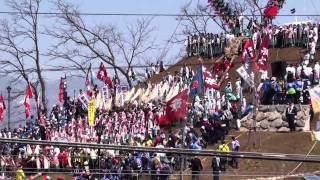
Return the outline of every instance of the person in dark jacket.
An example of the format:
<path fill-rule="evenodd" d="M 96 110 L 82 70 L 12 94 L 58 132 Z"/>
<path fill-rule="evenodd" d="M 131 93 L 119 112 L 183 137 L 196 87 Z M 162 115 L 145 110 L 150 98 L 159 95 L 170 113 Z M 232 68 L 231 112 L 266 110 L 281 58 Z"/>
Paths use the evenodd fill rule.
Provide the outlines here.
<path fill-rule="evenodd" d="M 212 165 L 210 166 L 212 166 L 213 174 L 213 180 L 219 180 L 220 168 L 220 158 L 218 157 L 213 157 L 212 161 Z"/>
<path fill-rule="evenodd" d="M 293 102 L 292 101 L 289 103 L 289 107 L 286 110 L 286 116 L 289 126 L 291 132 L 295 131 L 295 124 L 294 119 L 295 121 L 295 116 L 297 115 L 297 111 L 296 107 L 295 107 Z"/>
<path fill-rule="evenodd" d="M 201 161 L 198 157 L 193 157 L 195 158 L 192 158 L 190 163 L 191 163 L 190 167 L 191 165 L 192 175 L 192 180 L 199 180 L 200 171 L 204 170 L 203 169 L 203 167 Z"/>

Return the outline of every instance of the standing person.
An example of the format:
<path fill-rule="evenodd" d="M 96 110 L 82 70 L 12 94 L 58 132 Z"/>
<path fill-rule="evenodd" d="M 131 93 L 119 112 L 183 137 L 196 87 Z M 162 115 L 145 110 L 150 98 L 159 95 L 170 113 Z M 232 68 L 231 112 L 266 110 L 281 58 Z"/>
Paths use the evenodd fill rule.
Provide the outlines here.
<path fill-rule="evenodd" d="M 216 156 L 214 158 L 213 156 L 212 162 L 213 178 L 213 180 L 219 180 L 220 168 L 220 158 Z"/>
<path fill-rule="evenodd" d="M 296 114 L 297 116 L 297 111 L 296 107 L 295 107 L 293 102 L 291 101 L 289 104 L 289 106 L 286 111 L 286 116 L 289 126 L 291 132 L 295 131 L 295 124 L 294 122 Z"/>
<path fill-rule="evenodd" d="M 157 178 L 161 165 L 161 163 L 158 157 L 157 156 L 156 152 L 153 156 L 153 157 L 151 161 L 151 179 L 154 180 L 159 179 Z"/>
<path fill-rule="evenodd" d="M 230 152 L 229 146 L 228 146 L 224 140 L 222 140 L 221 143 L 218 148 L 218 151 L 226 153 Z M 221 157 L 220 159 L 220 163 L 221 171 L 226 171 L 226 165 L 228 160 L 227 157 Z"/>
<path fill-rule="evenodd" d="M 195 157 L 191 159 L 191 163 L 192 175 L 192 180 L 199 180 L 200 171 L 204 170 L 203 169 L 203 167 L 201 161 L 198 157 Z"/>
<path fill-rule="evenodd" d="M 26 177 L 23 170 L 21 164 L 16 172 L 16 178 L 14 179 L 19 180 L 24 180 Z"/>
<path fill-rule="evenodd" d="M 232 151 L 234 152 L 238 152 L 240 149 L 240 144 L 238 140 L 233 136 L 232 137 L 232 144 L 231 142 L 232 146 Z M 236 168 L 238 168 L 238 159 L 234 157 L 231 159 L 231 163 L 233 167 L 234 166 Z"/>

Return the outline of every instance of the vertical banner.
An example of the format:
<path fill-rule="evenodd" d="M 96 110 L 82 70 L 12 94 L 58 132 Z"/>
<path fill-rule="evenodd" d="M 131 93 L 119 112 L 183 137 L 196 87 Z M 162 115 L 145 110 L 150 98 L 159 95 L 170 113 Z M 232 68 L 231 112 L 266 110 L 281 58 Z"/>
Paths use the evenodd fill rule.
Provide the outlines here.
<path fill-rule="evenodd" d="M 241 67 L 236 70 L 236 71 L 244 80 L 250 87 L 254 87 L 254 82 L 253 80 L 246 70 L 244 66 L 241 66 Z"/>
<path fill-rule="evenodd" d="M 88 101 L 87 97 L 83 94 L 79 95 L 78 99 L 81 103 L 83 108 L 86 109 L 88 108 Z"/>
<path fill-rule="evenodd" d="M 91 99 L 88 104 L 88 120 L 89 126 L 93 127 L 94 126 L 95 110 L 95 100 L 93 99 Z"/>
<path fill-rule="evenodd" d="M 315 114 L 320 112 L 320 86 L 316 86 L 318 87 L 315 87 L 309 90 L 309 93 L 311 98 L 311 102 L 313 110 L 313 111 Z"/>

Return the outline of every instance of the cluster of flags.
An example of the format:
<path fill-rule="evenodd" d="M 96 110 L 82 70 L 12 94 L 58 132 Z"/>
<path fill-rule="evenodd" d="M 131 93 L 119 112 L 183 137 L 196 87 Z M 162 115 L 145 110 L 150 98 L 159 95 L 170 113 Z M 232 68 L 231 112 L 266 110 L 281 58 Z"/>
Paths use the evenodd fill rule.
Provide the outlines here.
<path fill-rule="evenodd" d="M 262 70 L 266 71 L 268 68 L 268 59 L 269 57 L 268 52 L 270 37 L 269 39 L 269 34 L 263 34 L 262 40 L 260 46 L 258 54 L 258 56 L 256 55 L 256 51 L 255 51 L 252 39 L 249 38 L 245 40 L 243 49 L 242 53 L 241 58 L 243 64 L 248 63 L 247 61 L 248 59 L 250 63 L 252 63 L 256 62 L 256 69 L 258 70 Z"/>
<path fill-rule="evenodd" d="M 106 69 L 103 63 L 101 61 L 99 69 L 97 73 L 96 78 L 97 79 L 103 82 L 110 88 L 112 88 L 113 82 L 112 84 L 112 80 L 110 76 L 108 76 Z M 91 64 L 90 65 L 87 72 L 86 77 L 85 83 L 86 87 L 86 93 L 89 97 L 91 93 L 91 88 L 95 83 L 95 78 L 91 68 L 92 67 Z"/>
<path fill-rule="evenodd" d="M 30 117 L 31 105 L 30 100 L 33 96 L 32 89 L 30 83 L 31 82 L 27 82 L 27 84 L 25 92 L 25 96 L 23 100 L 21 102 L 25 107 L 25 116 L 26 118 Z M 0 98 L 0 120 L 1 122 L 4 118 L 4 113 L 6 108 L 3 95 L 1 93 Z"/>
<path fill-rule="evenodd" d="M 159 119 L 159 123 L 162 125 L 165 125 L 180 119 L 184 119 L 186 117 L 188 106 L 188 98 L 194 96 L 194 95 L 203 93 L 205 89 L 219 89 L 219 85 L 217 84 L 210 71 L 209 71 L 204 67 L 202 65 L 198 65 L 197 68 L 196 72 L 194 76 L 189 89 L 189 94 L 188 92 L 188 88 L 183 90 L 175 96 L 166 102 L 165 111 Z"/>
<path fill-rule="evenodd" d="M 188 105 L 188 101 L 189 97 L 199 94 L 203 93 L 204 89 L 211 88 L 217 89 L 220 87 L 217 84 L 210 71 L 209 71 L 201 65 L 198 65 L 190 87 L 191 88 L 183 88 L 183 90 L 179 92 L 176 88 L 166 101 L 162 117 L 161 117 L 163 124 L 167 124 L 176 120 L 185 118 L 187 113 Z M 30 82 L 28 82 L 26 88 L 25 92 L 25 96 L 21 104 L 23 104 L 25 108 L 25 117 L 28 118 L 30 117 L 31 105 L 30 100 L 33 96 L 32 88 Z M 104 87 L 112 87 L 112 81 L 108 74 L 102 62 L 100 65 L 99 71 L 97 72 L 96 79 L 105 82 L 106 86 Z M 59 102 L 66 101 L 67 95 L 67 90 L 66 92 L 67 84 L 67 80 L 66 75 L 60 78 L 59 88 L 58 93 L 58 98 Z M 94 83 L 95 78 L 91 70 L 91 64 L 86 75 L 87 95 L 91 95 L 91 87 Z M 5 106 L 4 99 L 2 95 L 0 95 L 0 120 L 4 119 L 3 118 L 3 114 L 5 110 Z M 154 93 L 152 87 L 149 87 L 147 91 L 148 96 L 153 97 L 157 96 L 157 93 Z M 137 94 L 144 94 L 137 96 L 142 96 L 146 93 L 140 93 L 136 92 L 131 95 L 135 96 Z M 126 93 L 130 95 L 130 92 Z"/>
<path fill-rule="evenodd" d="M 209 6 L 210 6 L 214 9 L 215 13 L 214 17 L 215 15 L 219 15 L 222 16 L 223 22 L 224 20 L 226 24 L 227 23 L 226 20 L 228 19 L 232 19 L 231 17 L 235 15 L 233 10 L 229 7 L 229 3 L 224 3 L 224 0 L 208 0 Z M 229 18 L 226 18 L 227 17 Z"/>

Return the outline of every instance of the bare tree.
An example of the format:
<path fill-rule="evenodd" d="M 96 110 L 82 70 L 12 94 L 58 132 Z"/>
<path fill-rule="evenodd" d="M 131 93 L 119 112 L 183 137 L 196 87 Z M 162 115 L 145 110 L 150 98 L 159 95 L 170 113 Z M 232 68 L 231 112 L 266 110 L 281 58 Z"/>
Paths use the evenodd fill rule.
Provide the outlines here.
<path fill-rule="evenodd" d="M 189 2 L 181 8 L 182 16 L 177 19 L 178 21 L 182 21 L 182 27 L 183 25 L 182 32 L 179 34 L 184 36 L 194 34 L 204 33 L 212 31 L 210 28 L 213 28 L 210 23 L 214 22 L 222 31 L 227 32 L 228 30 L 224 25 L 222 18 L 222 16 L 216 15 L 212 7 L 208 6 L 207 1 L 197 0 L 197 2 L 191 1 Z M 227 2 L 229 7 L 238 15 L 244 14 L 249 15 L 255 19 L 260 16 L 262 23 L 263 19 L 263 9 L 267 2 L 266 0 L 230 0 Z M 245 18 L 249 20 L 248 16 L 244 16 Z"/>
<path fill-rule="evenodd" d="M 129 86 L 131 87 L 132 83 L 128 73 L 132 66 L 136 64 L 142 56 L 155 49 L 155 46 L 151 37 L 151 35 L 154 29 L 151 25 L 151 19 L 142 19 L 131 25 L 128 25 L 125 32 L 121 32 L 116 26 L 109 24 L 99 24 L 90 26 L 83 20 L 77 7 L 59 0 L 54 3 L 61 15 L 58 15 L 57 23 L 53 29 L 46 32 L 59 41 L 51 50 L 51 56 L 64 59 L 75 66 L 80 67 L 88 66 L 86 63 L 98 60 L 106 63 L 113 68 L 116 77 L 124 76 Z"/>
<path fill-rule="evenodd" d="M 41 92 L 41 103 L 42 107 L 47 108 L 46 87 L 41 66 L 41 58 L 39 44 L 39 38 L 40 34 L 39 29 L 39 19 L 38 17 L 41 0 L 8 0 L 7 4 L 9 8 L 16 13 L 12 14 L 10 19 L 5 19 L 1 20 L 0 35 L 0 50 L 3 59 L 0 61 L 1 71 L 6 75 L 13 76 L 12 83 L 18 83 L 22 80 L 26 81 L 30 81 L 36 100 Z"/>
<path fill-rule="evenodd" d="M 211 21 L 212 21 L 219 26 L 222 30 L 226 31 L 226 30 L 219 18 L 215 18 L 213 9 L 206 4 L 207 1 L 197 0 L 195 4 L 194 5 L 194 1 L 191 1 L 186 4 L 181 8 L 182 16 L 178 18 L 178 21 L 181 21 L 183 26 L 182 30 L 182 34 L 187 35 L 203 33 L 210 32 L 210 30 L 211 26 L 209 26 Z"/>

